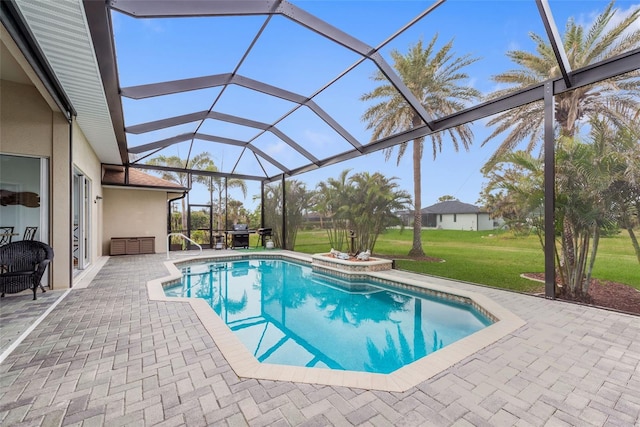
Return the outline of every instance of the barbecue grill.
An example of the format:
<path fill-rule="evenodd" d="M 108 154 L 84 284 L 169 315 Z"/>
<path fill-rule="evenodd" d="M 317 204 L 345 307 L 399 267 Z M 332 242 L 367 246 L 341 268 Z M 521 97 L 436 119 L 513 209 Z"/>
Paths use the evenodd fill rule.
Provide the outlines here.
<path fill-rule="evenodd" d="M 249 247 L 249 234 L 250 232 L 247 224 L 235 224 L 232 226 L 232 230 L 227 231 L 226 233 L 231 236 L 231 248 L 238 248 L 242 247 L 247 248 Z"/>

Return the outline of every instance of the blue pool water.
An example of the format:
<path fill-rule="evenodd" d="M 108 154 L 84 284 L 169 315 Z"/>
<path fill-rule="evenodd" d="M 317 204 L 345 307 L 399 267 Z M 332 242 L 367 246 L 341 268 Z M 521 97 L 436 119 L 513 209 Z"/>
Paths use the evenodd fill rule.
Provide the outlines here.
<path fill-rule="evenodd" d="M 468 304 L 461 304 L 371 282 L 352 282 L 313 272 L 311 266 L 279 259 L 253 260 L 218 262 L 183 267 L 183 282 L 164 288 L 167 296 L 204 298 L 214 310 L 260 362 L 299 366 L 382 373 L 389 373 L 489 325 L 492 322 Z"/>

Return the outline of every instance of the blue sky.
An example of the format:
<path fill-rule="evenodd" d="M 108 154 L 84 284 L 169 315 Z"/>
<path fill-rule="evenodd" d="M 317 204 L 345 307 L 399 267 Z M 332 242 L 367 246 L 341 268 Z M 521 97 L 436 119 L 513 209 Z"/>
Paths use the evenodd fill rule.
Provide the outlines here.
<path fill-rule="evenodd" d="M 264 16 L 218 18 L 136 20 L 116 13 L 114 19 L 117 58 L 122 87 L 178 79 L 233 72 L 251 41 L 265 20 Z M 513 68 L 504 53 L 512 49 L 534 50 L 528 32 L 545 35 L 534 0 L 489 1 L 449 0 L 379 51 L 392 66 L 391 49 L 404 53 L 420 38 L 426 42 L 438 33 L 438 48 L 453 38 L 456 55 L 468 54 L 480 59 L 467 68 L 468 83 L 486 95 L 498 88 L 490 76 Z M 238 70 L 238 74 L 306 96 L 312 96 L 329 81 L 339 75 L 359 58 L 355 53 L 336 45 L 283 17 L 277 15 L 270 22 L 262 36 Z M 441 195 L 451 195 L 466 203 L 476 203 L 483 183 L 480 169 L 501 141 L 497 139 L 480 146 L 490 131 L 482 120 L 471 125 L 475 138 L 470 151 L 455 152 L 447 139 L 441 153 L 433 160 L 430 142 L 426 141 L 422 166 L 422 207 L 435 203 Z M 292 3 L 375 48 L 433 2 L 423 1 L 346 1 L 303 0 Z M 366 61 L 312 99 L 362 144 L 369 142 L 371 136 L 361 118 L 368 105 L 358 99 L 376 86 L 369 77 L 377 70 L 372 62 Z M 208 89 L 136 101 L 126 99 L 123 103 L 126 126 L 209 109 L 222 88 Z M 279 129 L 318 158 L 347 151 L 351 146 L 309 110 L 302 107 L 276 125 Z M 270 123 L 289 112 L 295 104 L 233 85 L 228 87 L 217 102 L 214 111 Z M 382 151 L 359 158 L 297 176 L 311 189 L 319 182 L 344 170 L 375 172 L 397 177 L 400 187 L 414 194 L 410 151 L 396 166 L 396 151 L 387 162 Z M 236 147 L 196 140 L 191 148 L 188 143 L 177 144 L 156 154 L 188 156 L 207 150 L 221 170 L 252 174 L 261 172 L 254 157 Z M 587 27 L 608 2 L 551 0 L 550 4 L 561 34 L 569 16 Z M 255 146 L 293 169 L 309 162 L 272 134 L 266 132 L 254 141 Z M 257 130 L 214 120 L 205 120 L 198 132 L 242 140 L 256 136 Z M 135 146 L 183 133 L 194 132 L 199 123 L 188 123 L 142 135 L 128 134 L 129 146 Z M 193 190 L 191 203 L 204 203 L 208 197 L 204 191 Z M 259 184 L 251 182 L 246 204 L 253 206 L 252 196 L 259 193 Z M 633 1 L 616 1 L 622 15 L 634 5 Z M 274 175 L 278 168 L 263 162 L 266 172 Z"/>

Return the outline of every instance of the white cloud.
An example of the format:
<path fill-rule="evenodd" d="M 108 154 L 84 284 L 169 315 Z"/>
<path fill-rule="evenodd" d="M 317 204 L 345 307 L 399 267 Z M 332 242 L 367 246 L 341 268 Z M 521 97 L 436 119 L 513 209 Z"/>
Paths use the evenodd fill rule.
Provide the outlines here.
<path fill-rule="evenodd" d="M 313 145 L 319 147 L 323 147 L 333 143 L 334 141 L 331 136 L 324 133 L 318 132 L 313 131 L 307 128 L 303 133 L 305 141 L 309 142 Z"/>
<path fill-rule="evenodd" d="M 609 31 L 617 26 L 632 13 L 632 12 L 640 7 L 638 3 L 634 4 L 626 2 L 617 2 L 614 6 L 616 12 L 607 26 L 606 31 Z M 581 25 L 586 29 L 590 28 L 597 17 L 602 13 L 605 3 L 595 3 L 603 7 L 589 12 L 584 13 L 575 17 L 576 24 Z M 636 20 L 628 29 L 626 33 L 640 30 L 640 20 Z"/>
<path fill-rule="evenodd" d="M 266 149 L 265 152 L 271 156 L 273 157 L 277 155 L 279 155 L 285 153 L 285 148 L 289 146 L 288 145 L 282 141 L 279 140 L 274 143 L 270 144 L 269 145 Z"/>
<path fill-rule="evenodd" d="M 609 27 L 613 27 L 618 25 L 634 11 L 640 8 L 640 4 L 630 4 L 627 9 L 620 8 L 614 16 L 609 24 Z M 636 19 L 634 23 L 630 26 L 627 32 L 629 33 L 633 31 L 640 31 L 640 19 Z"/>

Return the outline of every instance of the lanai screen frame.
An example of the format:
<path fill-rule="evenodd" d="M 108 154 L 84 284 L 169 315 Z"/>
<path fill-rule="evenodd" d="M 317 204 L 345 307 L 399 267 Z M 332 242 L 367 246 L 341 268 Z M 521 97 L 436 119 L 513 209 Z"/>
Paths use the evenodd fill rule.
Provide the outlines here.
<path fill-rule="evenodd" d="M 109 0 L 105 1 L 83 0 L 88 23 L 123 164 L 128 167 L 168 171 L 261 181 L 263 185 L 297 175 L 404 143 L 537 101 L 544 101 L 545 282 L 545 297 L 555 299 L 554 218 L 555 204 L 555 141 L 553 129 L 554 97 L 559 94 L 637 70 L 640 63 L 640 48 L 575 71 L 571 69 L 547 0 L 534 0 L 559 67 L 561 76 L 437 119 L 431 118 L 378 51 L 446 1 L 438 0 L 378 46 L 374 48 L 321 20 L 285 0 L 266 0 L 168 1 Z M 307 98 L 271 85 L 241 76 L 234 71 L 229 73 L 126 88 L 119 85 L 111 16 L 111 9 L 139 18 L 166 17 L 229 16 L 264 15 L 268 17 L 282 15 L 344 47 L 360 55 L 360 59 L 343 73 L 343 75 L 363 61 L 371 59 L 422 119 L 424 125 L 364 144 L 354 138 L 331 117 L 313 102 L 313 97 L 334 83 L 338 78 L 331 80 L 312 96 Z M 125 128 L 121 97 L 140 98 L 216 86 L 235 84 L 296 103 L 297 107 L 273 123 L 260 123 L 241 117 L 231 116 L 209 110 L 142 124 Z M 165 147 L 175 143 L 196 138 L 244 147 L 263 157 L 280 169 L 281 173 L 271 176 L 258 176 L 219 172 L 210 172 L 145 165 L 130 161 L 130 153 L 137 154 L 145 150 Z M 189 120 L 205 120 L 215 118 L 272 132 L 309 160 L 309 164 L 291 169 L 252 146 L 249 141 L 241 141 L 196 133 L 176 136 L 131 149 L 127 147 L 126 132 L 140 132 Z M 301 146 L 277 130 L 276 124 L 302 106 L 308 107 L 354 147 L 350 150 L 321 159 L 313 156 Z M 251 45 L 261 36 L 259 31 Z M 250 46 L 242 58 L 249 54 Z"/>

